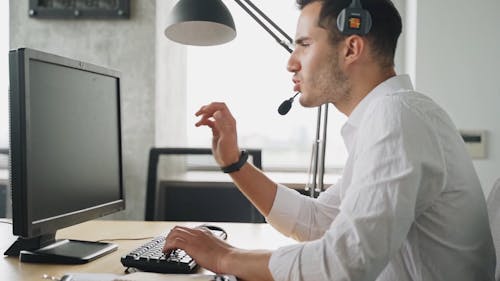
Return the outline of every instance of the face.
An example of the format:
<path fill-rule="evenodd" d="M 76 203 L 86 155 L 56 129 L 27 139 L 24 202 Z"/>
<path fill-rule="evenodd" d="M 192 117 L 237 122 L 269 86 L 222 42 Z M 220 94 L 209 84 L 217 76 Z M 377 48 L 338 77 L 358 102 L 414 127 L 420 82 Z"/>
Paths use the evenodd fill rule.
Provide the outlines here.
<path fill-rule="evenodd" d="M 334 46 L 330 40 L 329 35 L 327 30 L 318 26 L 318 19 L 322 3 L 321 1 L 316 1 L 308 5 L 303 8 L 298 22 L 295 41 L 296 45 L 288 63 L 287 70 L 293 73 L 294 91 L 301 92 L 300 101 L 301 105 L 307 107 L 313 107 L 330 102 L 335 104 L 347 98 L 349 93 L 348 80 L 344 72 L 339 64 L 340 59 L 339 42 Z"/>

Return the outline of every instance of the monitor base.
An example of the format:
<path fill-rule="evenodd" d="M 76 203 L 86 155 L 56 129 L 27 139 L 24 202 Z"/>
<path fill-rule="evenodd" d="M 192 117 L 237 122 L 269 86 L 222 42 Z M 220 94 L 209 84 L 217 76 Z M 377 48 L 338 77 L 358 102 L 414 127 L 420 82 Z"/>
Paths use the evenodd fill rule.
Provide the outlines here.
<path fill-rule="evenodd" d="M 46 245 L 51 244 L 55 242 L 55 233 L 51 233 L 53 234 L 42 235 L 30 238 L 18 237 L 16 241 L 4 252 L 4 255 L 11 256 L 19 256 L 22 250 L 35 250 L 40 248 Z"/>
<path fill-rule="evenodd" d="M 36 248 L 37 241 L 32 241 L 28 239 L 19 238 L 5 253 L 6 255 L 15 256 L 16 251 L 21 262 L 38 263 L 72 264 L 81 264 L 89 262 L 114 251 L 117 250 L 118 246 L 112 243 L 96 242 L 63 239 L 55 241 L 42 247 Z"/>

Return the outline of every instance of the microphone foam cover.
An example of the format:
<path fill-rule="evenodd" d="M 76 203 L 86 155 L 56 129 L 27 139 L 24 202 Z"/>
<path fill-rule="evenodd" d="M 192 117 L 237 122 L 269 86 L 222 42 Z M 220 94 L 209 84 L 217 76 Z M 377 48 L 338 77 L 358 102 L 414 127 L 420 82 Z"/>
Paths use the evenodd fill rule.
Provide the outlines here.
<path fill-rule="evenodd" d="M 284 115 L 288 113 L 290 110 L 292 105 L 293 99 L 294 98 L 290 98 L 292 99 L 286 100 L 279 106 L 278 111 L 280 115 Z"/>

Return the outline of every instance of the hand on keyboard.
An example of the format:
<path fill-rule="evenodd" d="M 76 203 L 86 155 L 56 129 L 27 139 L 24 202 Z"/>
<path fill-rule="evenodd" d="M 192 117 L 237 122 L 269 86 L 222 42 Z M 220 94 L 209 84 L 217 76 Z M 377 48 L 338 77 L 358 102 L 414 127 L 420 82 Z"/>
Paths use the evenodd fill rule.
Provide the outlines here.
<path fill-rule="evenodd" d="M 121 258 L 121 262 L 124 266 L 136 268 L 144 271 L 166 273 L 192 273 L 197 269 L 198 265 L 184 250 L 178 249 L 168 249 L 167 253 L 162 252 L 165 242 L 165 237 L 158 237 L 142 245 Z M 209 225 L 203 225 L 194 229 L 200 230 L 204 232 L 209 230 L 210 236 L 225 239 L 227 238 L 227 233 L 220 227 Z"/>
<path fill-rule="evenodd" d="M 222 229 L 208 225 L 204 225 L 203 227 L 191 228 L 179 226 L 174 227 L 167 236 L 163 250 L 164 252 L 168 252 L 174 249 L 182 249 L 190 256 L 201 266 L 216 273 L 221 273 L 219 269 L 219 261 L 230 252 L 234 248 L 218 237 L 226 238 L 227 236 Z M 216 236 L 218 232 L 220 234 Z"/>

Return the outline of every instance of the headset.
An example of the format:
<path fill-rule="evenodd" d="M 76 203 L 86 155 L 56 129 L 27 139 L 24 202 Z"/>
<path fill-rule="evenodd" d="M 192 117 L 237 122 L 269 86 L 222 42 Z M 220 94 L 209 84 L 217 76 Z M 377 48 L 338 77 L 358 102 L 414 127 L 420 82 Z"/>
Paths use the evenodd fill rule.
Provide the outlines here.
<path fill-rule="evenodd" d="M 363 9 L 360 0 L 352 0 L 351 4 L 346 8 L 341 11 L 337 18 L 337 25 L 340 32 L 344 35 L 367 35 L 371 29 L 372 23 L 372 19 L 370 14 L 367 10 Z"/>

